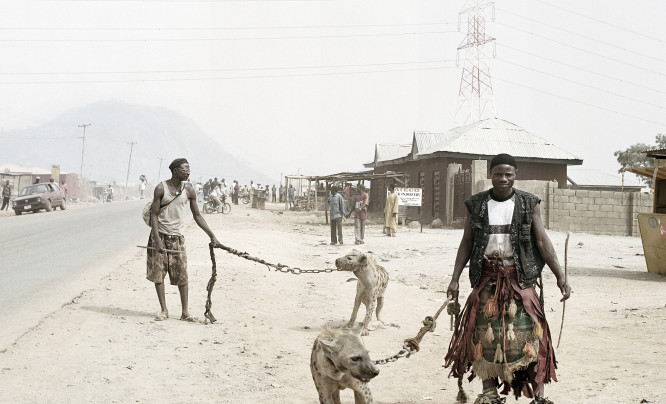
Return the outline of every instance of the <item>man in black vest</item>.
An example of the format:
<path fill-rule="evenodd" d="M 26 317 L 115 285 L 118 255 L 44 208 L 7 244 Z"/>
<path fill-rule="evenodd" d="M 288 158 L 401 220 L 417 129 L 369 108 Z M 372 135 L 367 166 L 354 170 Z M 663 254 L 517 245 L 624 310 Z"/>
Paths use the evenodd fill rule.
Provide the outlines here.
<path fill-rule="evenodd" d="M 503 387 L 501 394 L 513 393 L 517 398 L 522 394 L 530 398 L 534 397 L 532 404 L 553 403 L 544 397 L 544 384 L 557 379 L 555 374 L 556 362 L 549 329 L 540 299 L 535 288 L 544 265 L 547 264 L 555 276 L 564 301 L 570 297 L 571 289 L 567 283 L 552 244 L 541 220 L 538 197 L 513 188 L 517 167 L 515 159 L 507 154 L 500 154 L 491 159 L 490 170 L 493 187 L 469 198 L 465 203 L 468 211 L 463 234 L 447 293 L 448 298 L 458 297 L 459 279 L 465 266 L 469 261 L 469 278 L 473 289 L 460 316 L 445 359 L 445 366 L 452 366 L 451 375 L 461 378 L 471 366 L 472 374 L 483 380 L 483 394 L 479 395 L 475 404 L 496 404 L 506 402 L 499 396 L 498 387 Z"/>

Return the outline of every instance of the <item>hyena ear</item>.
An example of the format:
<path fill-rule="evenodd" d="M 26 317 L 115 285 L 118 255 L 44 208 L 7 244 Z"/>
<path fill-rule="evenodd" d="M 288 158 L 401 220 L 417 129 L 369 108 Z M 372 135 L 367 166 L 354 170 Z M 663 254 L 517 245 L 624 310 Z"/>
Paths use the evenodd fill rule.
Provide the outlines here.
<path fill-rule="evenodd" d="M 335 353 L 338 351 L 338 347 L 335 341 L 329 340 L 324 340 L 320 339 L 319 341 L 323 351 L 328 355 Z"/>
<path fill-rule="evenodd" d="M 359 262 L 364 265 L 366 265 L 368 261 L 368 257 L 364 254 L 361 254 L 360 257 Z"/>

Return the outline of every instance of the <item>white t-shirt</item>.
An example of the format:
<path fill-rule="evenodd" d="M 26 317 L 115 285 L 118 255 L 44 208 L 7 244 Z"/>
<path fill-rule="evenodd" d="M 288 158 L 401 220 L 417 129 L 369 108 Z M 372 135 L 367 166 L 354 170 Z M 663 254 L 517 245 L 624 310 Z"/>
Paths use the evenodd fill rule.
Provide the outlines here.
<path fill-rule="evenodd" d="M 513 250 L 510 239 L 510 226 L 512 221 L 515 204 L 515 196 L 512 197 L 504 202 L 499 202 L 492 199 L 487 203 L 490 231 L 488 243 L 485 252 L 485 257 L 491 259 L 497 254 L 502 257 L 505 265 L 514 265 Z"/>

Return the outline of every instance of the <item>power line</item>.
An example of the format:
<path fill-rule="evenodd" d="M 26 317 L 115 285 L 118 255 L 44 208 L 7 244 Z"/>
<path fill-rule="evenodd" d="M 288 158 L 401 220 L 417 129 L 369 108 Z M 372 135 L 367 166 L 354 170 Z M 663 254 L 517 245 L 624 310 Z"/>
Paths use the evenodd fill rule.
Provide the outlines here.
<path fill-rule="evenodd" d="M 580 16 L 591 20 L 597 22 L 616 28 L 632 33 L 636 35 L 656 41 L 666 45 L 666 41 L 623 27 L 616 24 L 610 23 L 597 18 L 592 17 L 579 12 L 574 11 L 555 5 L 543 0 L 536 0 L 536 1 L 572 14 Z"/>
<path fill-rule="evenodd" d="M 612 47 L 616 48 L 629 53 L 658 61 L 666 64 L 666 60 L 662 59 L 652 56 L 648 55 L 623 47 L 617 45 L 613 43 L 601 40 L 585 35 L 559 27 L 554 25 L 539 21 L 531 18 L 516 14 L 507 10 L 500 8 L 496 8 L 499 10 L 508 14 L 534 22 L 544 26 L 564 32 L 574 35 L 599 43 Z"/>
<path fill-rule="evenodd" d="M 597 56 L 623 64 L 632 67 L 652 73 L 662 76 L 666 76 L 664 73 L 626 62 L 622 60 L 607 56 L 585 49 L 560 41 L 526 30 L 496 21 L 495 23 L 505 26 L 509 28 L 529 34 L 538 37 L 557 43 L 564 46 L 578 50 L 587 54 L 591 54 Z"/>
<path fill-rule="evenodd" d="M 500 44 L 500 48 L 505 48 L 509 49 L 526 54 L 530 56 L 546 60 L 550 62 L 559 64 L 570 68 L 575 69 L 619 82 L 655 92 L 666 95 L 666 92 L 657 89 L 653 87 L 650 87 L 636 83 L 625 80 L 624 79 L 612 76 L 599 72 L 594 71 L 577 66 L 554 59 L 539 55 L 506 45 L 507 44 Z"/>
<path fill-rule="evenodd" d="M 576 81 L 570 79 L 565 77 L 546 72 L 526 66 L 500 58 L 496 58 L 505 63 L 511 64 L 522 68 L 528 70 L 553 77 L 558 79 L 602 92 L 621 98 L 651 106 L 659 109 L 666 110 L 663 106 L 658 105 L 634 98 L 618 94 L 612 91 L 600 88 Z"/>
<path fill-rule="evenodd" d="M 457 22 L 427 22 L 425 23 L 409 23 L 387 24 L 369 24 L 347 25 L 320 25 L 298 26 L 257 26 L 235 27 L 158 27 L 136 28 L 89 27 L 71 27 L 67 28 L 57 27 L 0 27 L 0 31 L 117 31 L 121 32 L 134 31 L 155 31 L 159 32 L 172 31 L 219 31 L 242 30 L 278 30 L 301 29 L 321 29 L 376 28 L 397 27 L 416 26 L 420 27 L 436 25 L 457 25 Z"/>
<path fill-rule="evenodd" d="M 217 69 L 196 69 L 174 70 L 156 70 L 134 71 L 96 71 L 42 72 L 0 72 L 0 75 L 68 75 L 121 74 L 159 74 L 182 73 L 213 73 L 224 72 L 247 71 L 291 70 L 304 69 L 348 68 L 355 67 L 367 67 L 388 66 L 418 64 L 443 63 L 453 63 L 457 61 L 453 60 L 447 60 L 442 60 L 415 61 L 399 62 L 374 63 L 360 64 L 329 65 L 307 66 L 283 66 L 260 68 L 239 68 Z"/>
<path fill-rule="evenodd" d="M 348 72 L 324 72 L 293 74 L 273 75 L 239 76 L 221 77 L 185 78 L 153 79 L 96 80 L 78 80 L 56 81 L 38 81 L 0 82 L 0 85 L 22 85 L 26 84 L 30 85 L 43 84 L 93 84 L 116 83 L 158 82 L 196 81 L 211 81 L 226 80 L 249 79 L 283 78 L 304 77 L 327 76 L 334 76 L 360 74 L 391 73 L 398 72 L 437 70 L 444 68 L 450 68 L 457 69 L 457 66 L 440 66 L 434 67 L 411 68 L 362 71 Z"/>
<path fill-rule="evenodd" d="M 532 87 L 519 83 L 494 76 L 494 79 L 531 90 L 569 101 L 580 104 L 608 112 L 638 120 L 644 121 L 666 127 L 666 123 L 651 120 L 640 117 L 597 105 L 574 99 L 556 94 L 543 90 L 536 89 Z"/>
<path fill-rule="evenodd" d="M 389 33 L 356 34 L 306 35 L 247 37 L 223 38 L 153 38 L 131 39 L 94 39 L 86 38 L 64 39 L 51 38 L 31 39 L 21 39 L 1 38 L 0 42 L 16 42 L 20 43 L 31 42 L 48 42 L 46 43 L 61 42 L 90 43 L 123 42 L 139 42 L 143 43 L 154 42 L 194 42 L 201 41 L 205 42 L 224 41 L 242 41 L 265 40 L 289 40 L 312 39 L 335 38 L 381 37 L 390 36 L 438 35 L 441 34 L 458 33 L 457 29 L 449 31 L 433 31 L 411 32 Z"/>

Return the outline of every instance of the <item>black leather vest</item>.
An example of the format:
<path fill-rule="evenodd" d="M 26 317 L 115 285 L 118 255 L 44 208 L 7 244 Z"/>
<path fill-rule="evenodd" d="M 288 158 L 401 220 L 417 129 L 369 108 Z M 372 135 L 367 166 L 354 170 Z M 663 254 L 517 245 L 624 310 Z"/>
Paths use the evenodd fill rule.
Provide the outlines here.
<path fill-rule="evenodd" d="M 515 204 L 512 221 L 510 228 L 510 239 L 513 249 L 518 282 L 520 287 L 524 289 L 533 285 L 540 276 L 545 263 L 536 245 L 535 238 L 531 230 L 534 207 L 541 201 L 537 196 L 515 189 Z M 464 202 L 471 215 L 471 224 L 473 243 L 469 266 L 469 276 L 472 287 L 476 287 L 481 277 L 483 258 L 489 238 L 489 225 L 487 203 L 490 198 L 490 189 L 474 195 Z"/>

